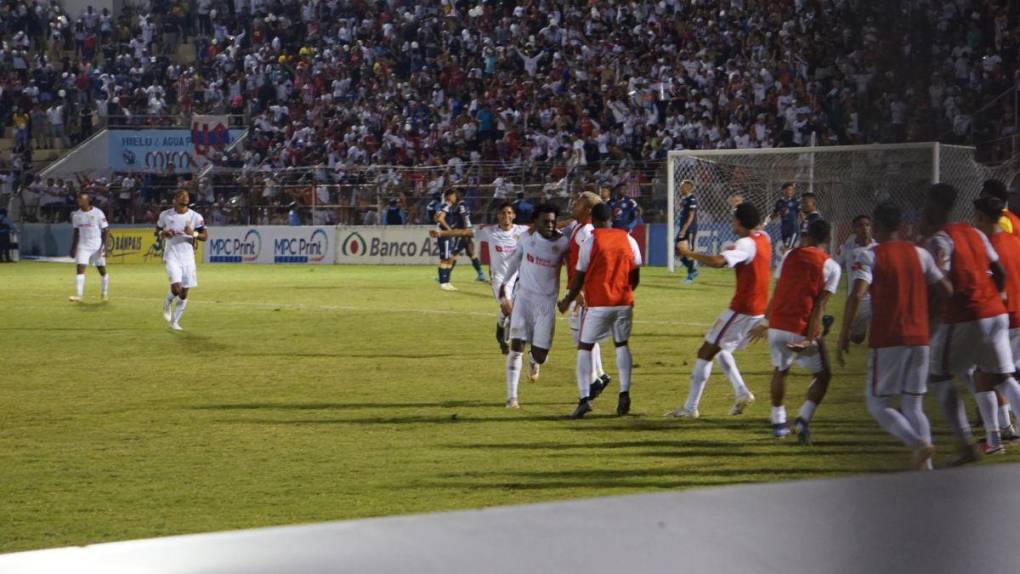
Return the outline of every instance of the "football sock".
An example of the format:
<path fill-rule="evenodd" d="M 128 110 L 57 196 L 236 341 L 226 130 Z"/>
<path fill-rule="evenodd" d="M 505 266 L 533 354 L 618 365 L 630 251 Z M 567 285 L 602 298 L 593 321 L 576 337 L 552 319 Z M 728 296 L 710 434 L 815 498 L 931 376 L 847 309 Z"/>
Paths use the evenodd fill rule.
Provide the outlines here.
<path fill-rule="evenodd" d="M 738 369 L 734 358 L 731 352 L 722 350 L 717 353 L 715 359 L 730 382 L 734 392 L 735 396 L 739 397 L 748 395 L 749 391 L 745 384 L 741 374 Z"/>
<path fill-rule="evenodd" d="M 683 265 L 687 268 L 688 274 L 693 273 L 694 269 L 694 261 L 690 259 L 687 258 L 683 258 L 682 261 Z"/>
<path fill-rule="evenodd" d="M 619 393 L 629 392 L 632 367 L 632 358 L 628 345 L 616 347 L 616 353 L 617 365 L 620 381 Z"/>
<path fill-rule="evenodd" d="M 772 424 L 786 424 L 787 420 L 787 415 L 786 411 L 785 406 L 772 406 L 771 409 L 771 420 Z"/>
<path fill-rule="evenodd" d="M 923 411 L 923 396 L 901 395 L 901 412 L 911 425 L 918 436 L 922 441 L 928 444 L 933 444 L 932 439 L 930 423 L 928 418 Z M 930 458 L 926 465 L 926 469 L 930 470 L 934 467 Z"/>
<path fill-rule="evenodd" d="M 79 298 L 83 296 L 86 277 L 85 274 L 76 274 L 76 294 Z"/>
<path fill-rule="evenodd" d="M 817 404 L 810 400 L 806 400 L 801 407 L 798 416 L 801 419 L 806 422 L 810 422 L 816 408 L 817 408 Z"/>
<path fill-rule="evenodd" d="M 1010 413 L 1009 403 L 998 406 L 998 416 L 1000 428 L 1008 428 L 1012 423 Z"/>
<path fill-rule="evenodd" d="M 174 324 L 178 323 L 185 310 L 186 306 L 188 302 L 186 299 L 179 299 L 177 304 L 173 312 L 173 322 Z"/>
<path fill-rule="evenodd" d="M 1020 383 L 1018 383 L 1015 377 L 1010 376 L 1006 381 L 998 386 L 997 390 L 1004 395 L 1011 406 L 1016 406 L 1020 405 Z M 1007 413 L 1007 416 L 999 421 L 1000 425 L 1005 426 L 1009 425 L 1011 421 Z"/>
<path fill-rule="evenodd" d="M 697 409 L 706 384 L 711 373 L 712 363 L 699 358 L 696 362 L 691 374 L 691 378 L 689 394 L 685 407 L 689 410 L 693 410 Z"/>
<path fill-rule="evenodd" d="M 875 397 L 869 391 L 866 398 L 868 410 L 882 428 L 914 450 L 922 445 L 922 439 L 905 416 L 888 405 L 886 400 L 880 397 Z"/>
<path fill-rule="evenodd" d="M 940 404 L 946 417 L 948 425 L 955 436 L 959 440 L 970 442 L 972 438 L 971 428 L 968 420 L 963 402 L 959 400 L 958 392 L 952 381 L 936 382 L 938 398 Z"/>
<path fill-rule="evenodd" d="M 599 378 L 605 374 L 603 367 L 601 355 L 601 349 L 599 344 L 595 343 L 591 352 L 592 354 L 592 373 L 594 378 Z"/>
<path fill-rule="evenodd" d="M 438 279 L 440 283 L 444 283 L 445 272 L 443 267 L 439 267 L 437 268 L 438 272 Z"/>
<path fill-rule="evenodd" d="M 994 391 L 975 392 L 974 397 L 982 417 L 982 422 L 986 432 L 987 445 L 991 448 L 996 448 L 1001 446 L 998 419 L 998 408 L 996 396 Z"/>
<path fill-rule="evenodd" d="M 109 275 L 102 275 L 101 278 L 101 295 L 105 297 L 108 293 L 109 281 Z"/>
<path fill-rule="evenodd" d="M 505 344 L 505 331 L 502 320 L 498 320 L 496 326 L 496 338 L 499 344 Z"/>
<path fill-rule="evenodd" d="M 506 367 L 506 384 L 507 400 L 516 399 L 523 360 L 523 353 L 512 350 L 508 353 Z"/>
<path fill-rule="evenodd" d="M 579 394 L 579 399 L 587 399 L 590 395 L 590 386 L 592 381 L 591 364 L 591 351 L 587 350 L 579 349 L 577 353 L 576 372 L 576 376 Z"/>
<path fill-rule="evenodd" d="M 173 301 L 176 299 L 176 295 L 171 291 L 166 295 L 165 301 L 166 305 L 172 305 Z"/>
<path fill-rule="evenodd" d="M 479 276 L 483 275 L 482 265 L 479 258 L 471 258 L 472 265 Z"/>

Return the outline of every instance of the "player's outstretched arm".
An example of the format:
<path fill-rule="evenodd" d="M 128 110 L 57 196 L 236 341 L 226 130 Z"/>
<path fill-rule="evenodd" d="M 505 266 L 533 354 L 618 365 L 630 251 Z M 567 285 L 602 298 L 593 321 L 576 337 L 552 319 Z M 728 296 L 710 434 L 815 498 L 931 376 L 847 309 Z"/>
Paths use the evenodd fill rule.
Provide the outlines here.
<path fill-rule="evenodd" d="M 448 229 L 440 230 L 434 229 L 429 231 L 429 235 L 434 238 L 447 237 L 474 237 L 474 232 L 473 228 L 468 228 L 466 229 Z"/>
<path fill-rule="evenodd" d="M 869 287 L 868 282 L 862 279 L 855 279 L 852 288 L 848 294 L 845 306 L 843 320 L 837 345 L 837 362 L 841 367 L 845 367 L 845 362 L 844 353 L 849 353 L 851 328 L 858 314 L 859 304 L 861 300 L 866 294 Z"/>
<path fill-rule="evenodd" d="M 706 266 L 716 268 L 723 268 L 727 266 L 726 259 L 720 255 L 713 255 L 697 253 L 691 250 L 688 241 L 680 241 L 677 245 L 677 254 L 683 257 L 693 259 Z"/>

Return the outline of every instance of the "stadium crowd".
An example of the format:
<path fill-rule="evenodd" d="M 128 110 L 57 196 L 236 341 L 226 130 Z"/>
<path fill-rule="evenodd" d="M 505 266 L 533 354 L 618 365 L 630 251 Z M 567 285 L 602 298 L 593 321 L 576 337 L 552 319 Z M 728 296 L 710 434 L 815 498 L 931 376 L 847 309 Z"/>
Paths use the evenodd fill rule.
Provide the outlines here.
<path fill-rule="evenodd" d="M 739 148 L 914 141 L 970 141 L 977 109 L 1015 84 L 1020 28 L 1016 7 L 1000 0 L 866 2 L 857 0 L 557 2 L 414 2 L 341 0 L 155 0 L 127 6 L 116 17 L 104 9 L 68 15 L 56 0 L 7 0 L 0 5 L 0 116 L 13 143 L 2 183 L 7 196 L 25 188 L 24 204 L 66 203 L 56 185 L 32 179 L 32 149 L 78 144 L 102 125 L 185 125 L 192 112 L 242 115 L 251 131 L 243 146 L 214 158 L 221 166 L 206 185 L 208 203 L 218 208 L 265 206 L 275 215 L 318 195 L 318 203 L 349 205 L 352 222 L 383 196 L 416 207 L 445 186 L 484 188 L 484 195 L 521 192 L 525 179 L 541 177 L 551 184 L 528 192 L 530 196 L 565 196 L 576 188 L 627 186 L 627 193 L 639 198 L 668 149 Z M 135 185 L 124 191 L 125 174 L 64 185 L 110 187 L 100 200 L 128 202 L 117 218 L 148 220 L 189 175 L 165 173 L 129 176 Z M 367 169 L 374 164 L 430 169 Z M 42 209 L 26 209 L 29 218 L 47 217 Z M 372 189 L 358 198 L 351 189 Z"/>

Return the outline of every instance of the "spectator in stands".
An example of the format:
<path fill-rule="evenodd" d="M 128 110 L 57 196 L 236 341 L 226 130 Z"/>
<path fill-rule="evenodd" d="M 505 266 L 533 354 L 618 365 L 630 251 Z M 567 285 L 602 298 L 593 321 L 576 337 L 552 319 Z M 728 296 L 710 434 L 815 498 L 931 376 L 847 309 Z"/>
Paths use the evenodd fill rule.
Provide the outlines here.
<path fill-rule="evenodd" d="M 386 212 L 385 210 L 384 223 L 386 225 L 403 225 L 406 221 L 406 213 L 399 207 L 397 199 L 390 199 L 388 202 Z"/>
<path fill-rule="evenodd" d="M 17 231 L 15 224 L 8 216 L 8 211 L 4 208 L 0 208 L 0 263 L 11 262 L 11 235 Z"/>
<path fill-rule="evenodd" d="M 613 214 L 612 227 L 618 229 L 624 229 L 630 232 L 639 223 L 640 213 L 640 208 L 634 199 L 626 196 L 624 187 L 622 185 L 617 187 L 615 196 L 607 202 Z"/>
<path fill-rule="evenodd" d="M 517 198 L 513 203 L 513 207 L 516 215 L 513 223 L 523 225 L 529 225 L 532 223 L 534 211 L 534 205 L 526 198 L 525 193 L 522 191 L 517 193 Z"/>

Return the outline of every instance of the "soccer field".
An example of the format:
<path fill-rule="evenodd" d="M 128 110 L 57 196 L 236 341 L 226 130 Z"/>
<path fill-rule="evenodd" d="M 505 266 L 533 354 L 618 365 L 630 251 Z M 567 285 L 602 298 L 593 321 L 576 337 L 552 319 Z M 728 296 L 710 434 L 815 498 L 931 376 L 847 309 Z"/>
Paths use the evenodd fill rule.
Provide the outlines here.
<path fill-rule="evenodd" d="M 159 311 L 167 283 L 160 265 L 112 266 L 111 302 L 98 302 L 98 276 L 90 269 L 84 304 L 66 302 L 73 289 L 73 267 L 63 264 L 25 263 L 0 266 L 0 552 L 174 534 L 753 482 L 800 479 L 905 469 L 910 451 L 883 433 L 863 408 L 863 349 L 856 348 L 847 369 L 837 369 L 829 396 L 814 418 L 814 447 L 773 440 L 769 423 L 767 347 L 761 343 L 735 356 L 758 401 L 743 417 L 727 416 L 733 393 L 716 367 L 696 422 L 661 418 L 686 396 L 691 363 L 703 333 L 732 295 L 732 271 L 705 270 L 696 285 L 687 286 L 661 269 L 646 270 L 635 298 L 633 415 L 615 417 L 615 382 L 584 421 L 567 420 L 576 401 L 575 362 L 567 321 L 561 316 L 551 356 L 538 383 L 521 382 L 521 410 L 504 409 L 504 360 L 493 339 L 495 307 L 489 286 L 469 281 L 472 269 L 464 263 L 453 274 L 460 293 L 439 292 L 429 267 L 253 266 L 203 266 L 179 333 L 168 330 Z M 938 432 L 939 464 L 953 454 L 935 403 L 929 400 L 928 412 Z M 792 378 L 786 405 L 794 417 L 808 378 L 798 371 Z M 612 351 L 604 353 L 607 371 L 615 377 Z M 830 310 L 839 316 L 844 298 L 840 294 Z M 1014 453 L 997 460 L 1020 460 Z"/>

